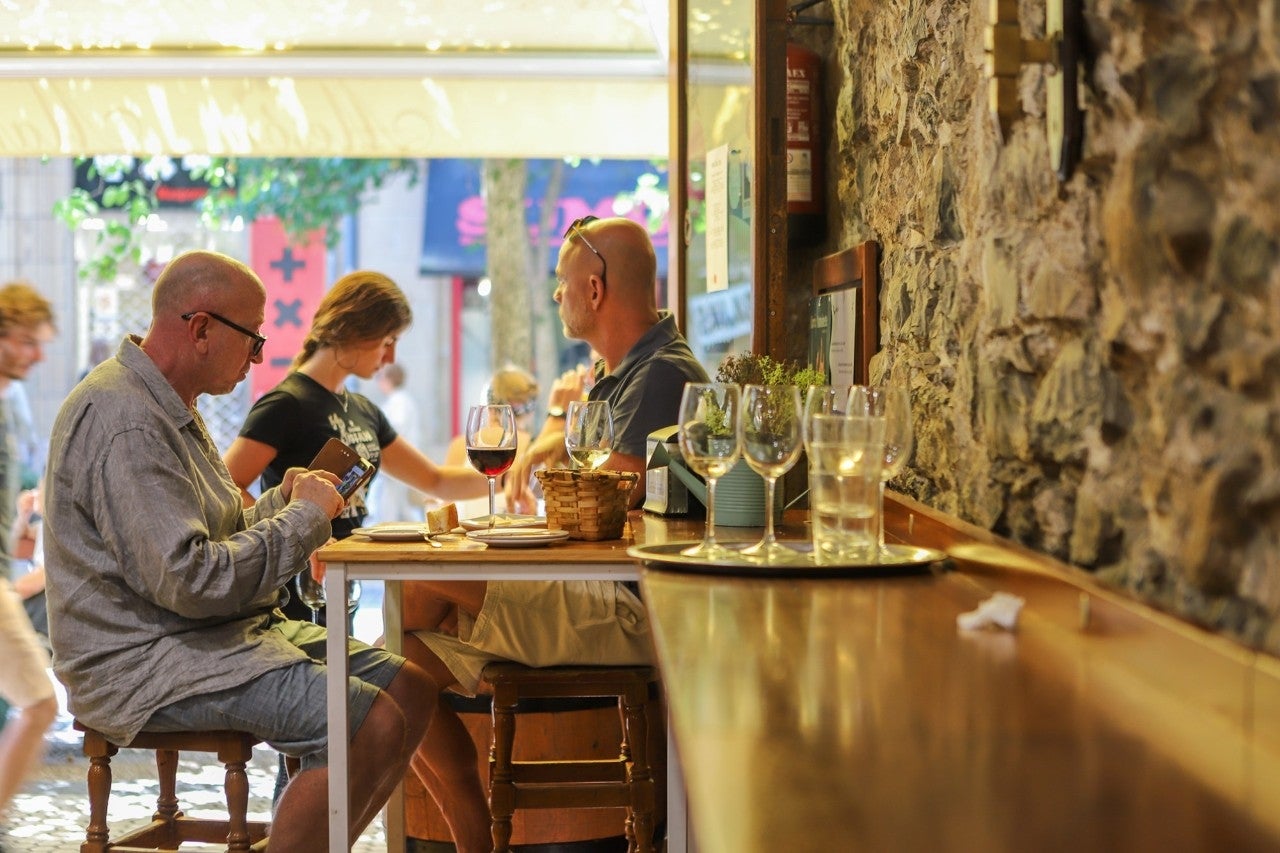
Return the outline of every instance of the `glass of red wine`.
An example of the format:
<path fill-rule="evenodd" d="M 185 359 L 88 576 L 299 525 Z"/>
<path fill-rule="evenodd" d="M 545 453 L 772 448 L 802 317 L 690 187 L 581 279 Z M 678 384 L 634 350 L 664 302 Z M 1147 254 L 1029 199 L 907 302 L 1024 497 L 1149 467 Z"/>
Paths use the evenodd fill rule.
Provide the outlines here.
<path fill-rule="evenodd" d="M 513 462 L 517 451 L 517 432 L 515 415 L 511 405 L 475 405 L 469 409 L 465 432 L 466 451 L 470 464 L 488 478 L 489 496 L 488 528 L 493 529 L 496 519 L 495 494 L 497 478 L 507 471 Z"/>

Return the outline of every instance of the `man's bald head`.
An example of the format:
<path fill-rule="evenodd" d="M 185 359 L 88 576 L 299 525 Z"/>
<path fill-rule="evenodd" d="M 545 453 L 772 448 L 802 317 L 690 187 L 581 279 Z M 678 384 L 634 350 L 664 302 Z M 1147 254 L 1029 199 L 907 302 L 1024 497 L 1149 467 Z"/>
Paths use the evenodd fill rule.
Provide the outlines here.
<path fill-rule="evenodd" d="M 194 310 L 223 312 L 242 304 L 246 299 L 265 298 L 265 288 L 252 268 L 233 258 L 213 251 L 197 250 L 181 254 L 167 265 L 157 280 L 152 296 L 153 317 L 158 318 L 177 315 Z"/>
<path fill-rule="evenodd" d="M 630 311 L 640 310 L 648 315 L 656 311 L 655 293 L 657 269 L 655 252 L 648 233 L 642 225 L 626 218 L 609 218 L 592 222 L 582 227 L 587 237 L 607 263 L 606 285 L 611 291 L 611 297 L 622 303 Z"/>

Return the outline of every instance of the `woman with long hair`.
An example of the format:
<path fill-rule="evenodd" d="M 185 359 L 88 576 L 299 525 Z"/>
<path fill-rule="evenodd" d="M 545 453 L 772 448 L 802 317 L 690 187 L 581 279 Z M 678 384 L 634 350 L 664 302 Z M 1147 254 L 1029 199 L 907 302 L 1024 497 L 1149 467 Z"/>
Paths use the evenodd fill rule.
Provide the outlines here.
<path fill-rule="evenodd" d="M 225 455 L 226 466 L 250 503 L 249 486 L 260 477 L 263 489 L 277 484 L 289 466 L 307 466 L 330 437 L 338 438 L 385 473 L 421 491 L 449 500 L 487 495 L 487 480 L 470 466 L 439 466 L 396 432 L 381 409 L 367 397 L 346 388 L 348 377 L 371 378 L 384 365 L 395 362 L 397 339 L 412 322 L 412 313 L 405 295 L 389 277 L 374 271 L 356 271 L 341 277 L 323 297 L 289 375 L 253 405 L 240 432 Z M 354 494 L 339 517 L 332 521 L 334 538 L 343 539 L 365 522 L 368 483 Z M 304 611 L 295 609 L 298 618 L 307 618 Z"/>

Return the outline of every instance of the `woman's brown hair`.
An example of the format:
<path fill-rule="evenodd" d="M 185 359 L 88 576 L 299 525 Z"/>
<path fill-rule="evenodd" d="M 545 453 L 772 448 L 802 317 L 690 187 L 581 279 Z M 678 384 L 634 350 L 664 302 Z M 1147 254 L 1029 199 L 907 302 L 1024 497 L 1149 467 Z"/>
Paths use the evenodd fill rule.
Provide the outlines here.
<path fill-rule="evenodd" d="M 301 350 L 292 363 L 295 368 L 301 366 L 322 346 L 337 347 L 349 344 L 373 341 L 401 331 L 412 323 L 412 312 L 404 292 L 388 277 L 375 271 L 359 270 L 341 277 L 325 295 L 317 308 Z"/>

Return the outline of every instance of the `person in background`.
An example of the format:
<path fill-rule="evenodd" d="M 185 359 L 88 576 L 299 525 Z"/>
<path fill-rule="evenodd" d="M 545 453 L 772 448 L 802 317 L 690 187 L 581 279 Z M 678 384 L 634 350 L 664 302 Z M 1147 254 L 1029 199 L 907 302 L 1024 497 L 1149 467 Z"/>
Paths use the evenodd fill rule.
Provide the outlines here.
<path fill-rule="evenodd" d="M 345 387 L 350 376 L 368 379 L 395 360 L 397 340 L 413 318 L 405 293 L 388 277 L 374 271 L 355 271 L 340 278 L 321 300 L 290 374 L 252 406 L 238 436 L 225 453 L 225 462 L 247 505 L 253 503 L 248 488 L 260 478 L 263 489 L 277 486 L 290 467 L 307 466 L 330 437 L 339 439 L 384 472 L 420 491 L 453 500 L 487 495 L 487 479 L 469 466 L 437 466 L 394 428 L 385 413 L 367 397 Z M 365 523 L 367 484 L 354 494 L 332 524 L 331 537 L 341 540 Z M 291 599 L 285 611 L 308 619 L 302 603 Z"/>
<path fill-rule="evenodd" d="M 651 653 L 649 624 L 642 602 L 628 585 L 603 581 L 553 582 L 416 581 L 404 583 L 404 654 L 425 668 L 440 691 L 454 687 L 475 694 L 482 668 L 493 660 L 510 660 L 533 666 L 572 664 L 624 665 L 648 662 Z M 566 337 L 586 340 L 601 355 L 590 397 L 610 401 L 615 423 L 615 448 L 604 468 L 644 473 L 647 436 L 652 430 L 675 423 L 685 382 L 708 379 L 669 315 L 655 306 L 656 259 L 646 230 L 628 219 L 588 219 L 572 222 L 558 256 L 556 298 Z M 460 853 L 491 851 L 489 811 L 472 738 L 446 702 L 437 702 L 429 729 L 411 765 L 439 807 Z M 563 418 L 552 418 L 553 422 L 517 461 L 507 485 L 510 491 L 524 493 L 532 465 L 563 455 Z M 643 478 L 634 500 L 644 495 Z"/>
<path fill-rule="evenodd" d="M 17 498 L 17 513 L 12 530 L 10 541 L 16 544 L 14 555 L 17 559 L 13 566 L 13 570 L 25 565 L 26 570 L 12 577 L 13 587 L 22 601 L 24 609 L 46 649 L 48 642 L 48 621 L 45 590 L 45 575 L 43 555 L 43 537 L 41 485 L 36 488 L 22 491 Z"/>
<path fill-rule="evenodd" d="M 54 319 L 51 304 L 28 284 L 13 281 L 0 288 L 0 537 L 0 640 L 0 697 L 19 712 L 0 730 L 0 816 L 4 811 L 43 753 L 44 735 L 57 716 L 58 707 L 54 686 L 48 674 L 49 657 L 10 581 L 13 527 L 19 487 L 20 467 L 12 419 L 4 393 L 16 382 L 24 379 L 33 366 L 43 360 L 43 350 L 54 334 Z"/>
<path fill-rule="evenodd" d="M 536 378 L 524 369 L 508 364 L 495 372 L 485 387 L 483 397 L 486 404 L 506 404 L 512 407 L 517 422 L 517 448 L 521 450 L 529 445 L 531 439 L 530 431 L 538 397 L 538 384 Z M 465 435 L 460 434 L 453 437 L 446 451 L 444 463 L 452 465 L 467 465 Z M 459 504 L 458 508 L 461 518 L 488 515 L 487 497 Z"/>
<path fill-rule="evenodd" d="M 420 418 L 416 402 L 405 386 L 405 370 L 399 363 L 393 362 L 384 366 L 376 375 L 377 385 L 384 396 L 381 407 L 391 425 L 402 439 L 416 447 L 421 439 Z M 370 502 L 377 518 L 386 521 L 422 521 L 424 513 L 424 495 L 404 482 L 393 478 L 378 478 L 370 487 Z"/>
<path fill-rule="evenodd" d="M 327 848 L 327 749 L 325 629 L 310 623 L 285 619 L 276 607 L 281 586 L 307 566 L 308 555 L 330 538 L 330 520 L 344 509 L 333 474 L 293 468 L 247 508 L 194 404 L 200 394 L 228 394 L 262 358 L 266 290 L 257 275 L 245 265 L 220 253 L 193 250 L 171 260 L 156 281 L 152 296 L 153 319 L 145 337 L 127 336 L 114 357 L 97 366 L 66 398 L 53 426 L 45 495 L 45 560 L 55 672 L 66 687 L 69 709 L 77 719 L 121 745 L 142 731 L 244 730 L 300 760 L 301 768 L 288 784 L 272 820 L 271 851 L 309 853 Z M 331 782 L 349 787 L 353 842 L 381 808 L 402 777 L 436 697 L 420 667 L 353 639 L 349 645 L 350 777 Z"/>

